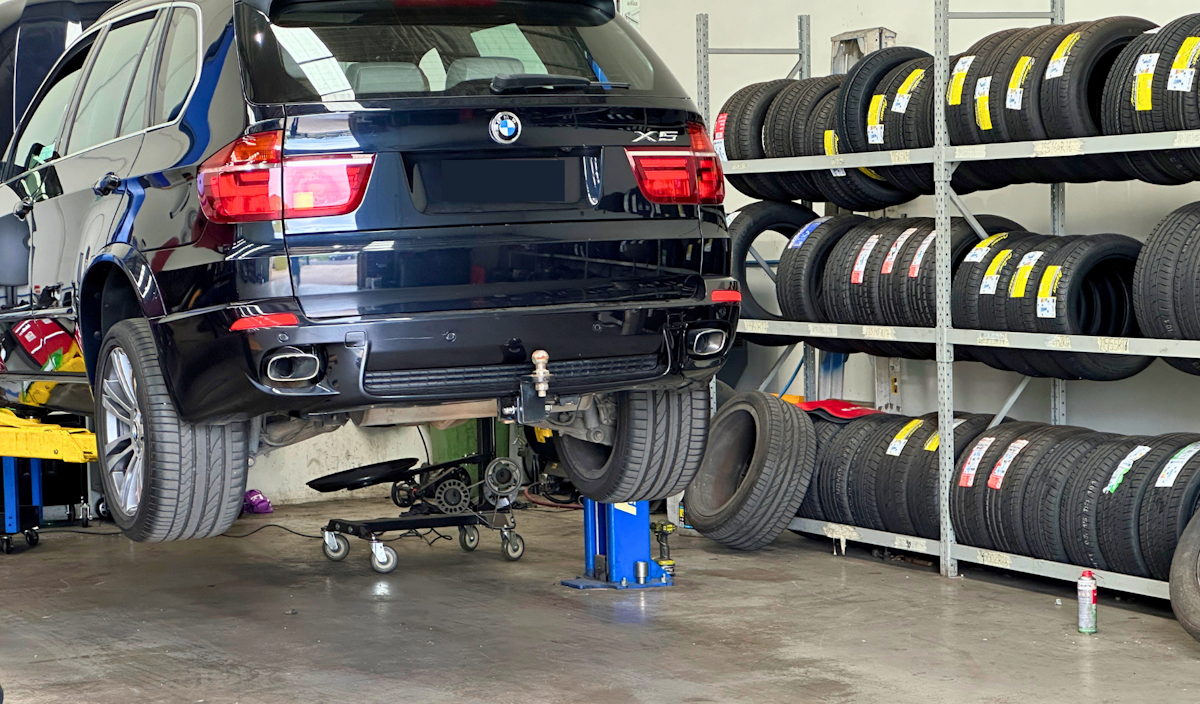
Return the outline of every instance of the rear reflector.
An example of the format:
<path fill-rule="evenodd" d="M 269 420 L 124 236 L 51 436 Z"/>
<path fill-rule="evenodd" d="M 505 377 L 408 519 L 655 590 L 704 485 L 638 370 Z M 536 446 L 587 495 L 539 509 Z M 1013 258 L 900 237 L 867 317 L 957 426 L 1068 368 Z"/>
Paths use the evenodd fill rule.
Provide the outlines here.
<path fill-rule="evenodd" d="M 299 325 L 298 317 L 292 313 L 273 313 L 240 318 L 230 326 L 230 331 L 242 331 L 282 327 L 295 327 Z"/>
<path fill-rule="evenodd" d="M 740 303 L 742 300 L 742 294 L 736 290 L 720 289 L 711 292 L 711 300 L 715 303 Z"/>
<path fill-rule="evenodd" d="M 724 199 L 724 178 L 718 157 L 704 127 L 698 123 L 687 123 L 691 149 L 652 147 L 632 147 L 626 148 L 628 158 L 643 195 L 651 202 L 661 204 L 721 204 Z"/>
<path fill-rule="evenodd" d="M 200 167 L 198 181 L 202 208 L 207 217 L 214 222 L 231 223 L 338 215 L 353 212 L 361 204 L 374 161 L 373 155 L 341 154 L 306 156 L 282 156 L 283 132 L 267 131 L 244 136 L 216 153 Z"/>

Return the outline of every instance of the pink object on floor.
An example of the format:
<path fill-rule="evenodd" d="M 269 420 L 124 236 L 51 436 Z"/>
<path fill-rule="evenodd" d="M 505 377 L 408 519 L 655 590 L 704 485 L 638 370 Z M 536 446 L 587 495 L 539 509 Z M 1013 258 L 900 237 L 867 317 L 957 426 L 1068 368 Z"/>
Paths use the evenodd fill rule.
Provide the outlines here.
<path fill-rule="evenodd" d="M 245 494 L 243 505 L 243 513 L 252 514 L 268 514 L 273 513 L 273 508 L 269 500 L 258 490 L 248 490 Z"/>

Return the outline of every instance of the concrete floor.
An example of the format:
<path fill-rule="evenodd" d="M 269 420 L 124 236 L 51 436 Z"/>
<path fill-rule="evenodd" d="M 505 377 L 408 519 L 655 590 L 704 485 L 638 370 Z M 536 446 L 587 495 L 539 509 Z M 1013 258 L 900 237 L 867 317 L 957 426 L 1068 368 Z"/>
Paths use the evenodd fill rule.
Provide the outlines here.
<path fill-rule="evenodd" d="M 943 580 L 931 568 L 875 558 L 865 549 L 833 558 L 828 543 L 785 533 L 773 546 L 756 554 L 735 554 L 700 538 L 675 538 L 680 574 L 675 588 L 637 592 L 575 591 L 557 585 L 581 566 L 579 513 L 539 510 L 519 513 L 528 552 L 519 564 L 502 560 L 497 534 L 485 533 L 478 552 L 468 555 L 448 540 L 429 547 L 412 539 L 398 543 L 401 568 L 386 577 L 371 572 L 361 540 L 342 564 L 325 561 L 316 542 L 268 529 L 248 538 L 142 546 L 120 538 L 47 533 L 36 549 L 0 557 L 0 682 L 8 702 L 121 704 L 159 702 L 692 702 L 1188 702 L 1200 700 L 1200 647 L 1176 623 L 1163 603 L 1102 600 L 1099 636 L 1083 637 L 1075 631 L 1072 586 L 969 569 L 965 579 Z M 328 516 L 387 515 L 390 503 L 373 501 L 286 507 L 273 516 L 244 519 L 231 532 L 242 533 L 269 521 L 314 533 Z"/>

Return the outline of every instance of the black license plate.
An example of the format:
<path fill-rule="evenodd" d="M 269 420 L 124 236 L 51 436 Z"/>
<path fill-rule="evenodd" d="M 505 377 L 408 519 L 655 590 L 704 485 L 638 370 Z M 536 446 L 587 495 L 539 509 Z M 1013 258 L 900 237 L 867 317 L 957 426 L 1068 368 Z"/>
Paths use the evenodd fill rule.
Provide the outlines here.
<path fill-rule="evenodd" d="M 568 203 L 566 183 L 566 162 L 559 159 L 493 159 L 489 160 L 449 160 L 441 162 L 441 201 L 451 203 Z"/>

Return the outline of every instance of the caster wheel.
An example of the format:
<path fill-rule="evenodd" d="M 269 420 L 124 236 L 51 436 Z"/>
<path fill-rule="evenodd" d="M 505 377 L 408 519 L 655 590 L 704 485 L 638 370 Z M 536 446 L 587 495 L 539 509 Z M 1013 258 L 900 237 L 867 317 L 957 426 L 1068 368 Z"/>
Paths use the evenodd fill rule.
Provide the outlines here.
<path fill-rule="evenodd" d="M 370 560 L 372 568 L 378 573 L 382 574 L 386 574 L 395 570 L 398 565 L 398 556 L 394 549 L 389 546 L 384 546 L 382 550 L 383 556 L 383 560 L 380 560 L 373 549 Z"/>
<path fill-rule="evenodd" d="M 7 555 L 13 553 L 12 538 L 6 536 L 0 540 L 0 551 Z"/>
<path fill-rule="evenodd" d="M 24 530 L 24 538 L 29 547 L 33 547 L 37 545 L 40 539 L 39 533 L 35 530 Z"/>
<path fill-rule="evenodd" d="M 462 549 L 468 552 L 475 550 L 479 543 L 480 537 L 479 532 L 476 526 L 463 526 L 459 528 L 459 542 Z"/>
<path fill-rule="evenodd" d="M 95 506 L 95 515 L 99 518 L 107 521 L 111 519 L 111 515 L 107 506 L 106 500 L 103 498 L 98 499 Z"/>
<path fill-rule="evenodd" d="M 322 541 L 322 551 L 326 558 L 332 561 L 342 561 L 348 554 L 350 547 L 348 539 L 344 536 L 339 534 L 334 536 L 334 540 L 337 548 L 331 549 L 328 543 Z"/>
<path fill-rule="evenodd" d="M 84 504 L 84 509 L 81 516 L 80 520 L 80 524 L 82 528 L 88 528 L 90 524 L 90 520 L 89 516 L 90 512 L 89 508 Z"/>
<path fill-rule="evenodd" d="M 516 533 L 511 533 L 502 540 L 502 548 L 505 559 L 511 561 L 517 561 L 523 556 L 525 548 L 524 542 L 521 536 Z"/>

